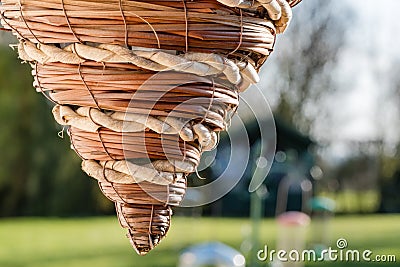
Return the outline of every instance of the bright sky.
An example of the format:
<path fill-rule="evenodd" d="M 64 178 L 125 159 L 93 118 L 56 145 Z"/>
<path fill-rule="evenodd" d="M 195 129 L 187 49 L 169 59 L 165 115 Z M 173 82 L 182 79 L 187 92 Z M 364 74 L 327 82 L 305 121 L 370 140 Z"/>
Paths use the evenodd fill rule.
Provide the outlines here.
<path fill-rule="evenodd" d="M 348 2 L 354 9 L 359 19 L 357 25 L 354 25 L 351 33 L 352 44 L 343 52 L 346 59 L 342 63 L 343 68 L 341 74 L 348 79 L 348 75 L 353 76 L 354 88 L 349 88 L 349 92 L 341 91 L 342 95 L 338 95 L 339 99 L 343 101 L 341 112 L 338 119 L 343 123 L 343 138 L 354 139 L 372 139 L 381 134 L 379 130 L 383 127 L 390 127 L 386 133 L 386 138 L 393 140 L 396 136 L 395 127 L 398 125 L 393 125 L 393 120 L 398 118 L 398 114 L 389 103 L 382 105 L 386 98 L 391 97 L 387 95 L 386 87 L 389 77 L 389 72 L 395 58 L 400 59 L 400 25 L 399 21 L 400 1 L 396 0 L 343 0 Z M 380 78 L 377 79 L 378 73 Z"/>
<path fill-rule="evenodd" d="M 394 97 L 388 93 L 389 73 L 396 57 L 400 63 L 400 0 L 331 0 L 339 7 L 346 6 L 353 10 L 354 17 L 349 22 L 349 45 L 341 49 L 341 59 L 337 74 L 333 74 L 340 87 L 336 93 L 324 103 L 328 108 L 332 120 L 320 126 L 316 132 L 317 139 L 334 142 L 333 153 L 342 157 L 350 151 L 345 141 L 364 141 L 373 140 L 383 136 L 386 141 L 393 142 L 400 138 L 400 116 L 398 107 L 389 101 Z M 273 88 L 269 88 L 264 93 L 272 105 L 276 99 Z M 262 76 L 262 83 L 269 79 L 267 70 Z M 300 3 L 298 9 L 302 8 Z"/>
<path fill-rule="evenodd" d="M 330 153 L 334 158 L 340 158 L 351 152 L 348 143 L 340 141 L 365 141 L 378 139 L 383 137 L 387 144 L 387 152 L 394 148 L 394 143 L 400 139 L 400 109 L 392 99 L 393 95 L 389 92 L 390 76 L 391 69 L 396 60 L 400 63 L 400 25 L 399 21 L 400 1 L 396 0 L 342 0 L 352 6 L 358 19 L 356 25 L 352 25 L 350 46 L 346 47 L 343 52 L 343 59 L 339 68 L 338 79 L 344 87 L 332 97 L 331 113 L 334 114 L 332 128 L 340 131 L 323 132 L 324 137 L 333 141 Z"/>

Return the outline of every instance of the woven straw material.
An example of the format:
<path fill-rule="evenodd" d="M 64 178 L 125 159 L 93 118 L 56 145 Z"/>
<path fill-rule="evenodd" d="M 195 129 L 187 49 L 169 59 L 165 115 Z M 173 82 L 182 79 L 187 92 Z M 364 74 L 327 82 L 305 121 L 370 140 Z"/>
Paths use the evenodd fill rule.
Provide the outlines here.
<path fill-rule="evenodd" d="M 108 182 L 99 182 L 101 190 L 110 200 L 124 204 L 160 205 L 168 204 L 169 205 L 178 206 L 182 200 L 186 189 L 186 180 L 184 176 L 179 179 L 176 179 L 173 183 L 166 185 L 158 185 L 153 183 L 145 182 L 134 184 L 126 185 Z M 153 198 L 149 199 L 149 194 Z"/>
<path fill-rule="evenodd" d="M 199 164 L 202 152 L 213 149 L 218 144 L 218 132 L 225 130 L 239 103 L 239 93 L 259 81 L 258 71 L 274 48 L 276 35 L 285 31 L 292 17 L 291 8 L 301 0 L 198 0 L 194 1 L 178 0 L 112 0 L 1 0 L 0 15 L 2 25 L 19 38 L 18 50 L 21 60 L 31 63 L 35 89 L 55 104 L 52 115 L 59 124 L 67 126 L 72 148 L 82 159 L 82 170 L 97 181 L 103 194 L 114 202 L 119 222 L 128 231 L 127 236 L 136 252 L 141 255 L 148 253 L 162 240 L 169 230 L 172 212 L 171 206 L 178 206 L 184 198 L 188 174 L 194 172 Z"/>
<path fill-rule="evenodd" d="M 163 205 L 159 206 L 153 205 L 137 205 L 123 204 L 116 202 L 116 208 L 118 219 L 122 227 L 128 229 L 127 237 L 129 238 L 132 246 L 139 255 L 144 255 L 156 246 L 168 232 L 170 225 L 172 211 L 170 207 Z"/>
<path fill-rule="evenodd" d="M 6 22 L 2 24 L 13 29 L 22 37 L 37 43 L 59 43 L 82 42 L 111 43 L 115 44 L 186 51 L 211 52 L 227 54 L 235 50 L 239 53 L 253 53 L 255 59 L 264 57 L 269 54 L 273 47 L 274 41 L 274 27 L 271 22 L 258 18 L 257 9 L 243 11 L 243 16 L 238 15 L 238 9 L 229 8 L 215 1 L 210 0 L 192 1 L 122 1 L 120 6 L 117 1 L 71 1 L 47 0 L 43 1 L 29 0 L 24 0 L 22 13 L 19 6 L 20 0 L 2 1 L 3 5 L 1 8 Z M 238 50 L 238 42 L 242 43 Z"/>
<path fill-rule="evenodd" d="M 223 128 L 224 119 L 221 109 L 230 110 L 238 105 L 238 94 L 231 89 L 227 82 L 183 73 L 171 72 L 160 73 L 155 76 L 156 72 L 140 70 L 128 64 L 120 64 L 116 67 L 93 62 L 88 62 L 81 65 L 64 64 L 60 63 L 36 64 L 34 68 L 35 86 L 39 92 L 50 92 L 49 97 L 55 102 L 62 105 L 66 104 L 80 106 L 98 107 L 102 109 L 158 116 L 168 116 L 173 111 L 175 117 L 192 119 L 196 117 L 203 118 L 207 112 L 207 122 L 218 128 Z M 152 99 L 156 100 L 151 110 L 147 109 Z M 135 101 L 135 105 L 129 105 L 133 96 Z M 212 97 L 212 107 L 208 109 Z"/>
<path fill-rule="evenodd" d="M 192 142 L 185 142 L 176 135 L 160 135 L 151 131 L 136 133 L 127 133 L 123 134 L 102 128 L 96 133 L 86 132 L 72 127 L 68 130 L 71 137 L 72 146 L 79 155 L 84 159 L 91 159 L 101 161 L 132 159 L 145 159 L 156 160 L 165 159 L 183 161 L 187 161 L 197 166 L 200 159 L 200 149 L 198 143 Z"/>

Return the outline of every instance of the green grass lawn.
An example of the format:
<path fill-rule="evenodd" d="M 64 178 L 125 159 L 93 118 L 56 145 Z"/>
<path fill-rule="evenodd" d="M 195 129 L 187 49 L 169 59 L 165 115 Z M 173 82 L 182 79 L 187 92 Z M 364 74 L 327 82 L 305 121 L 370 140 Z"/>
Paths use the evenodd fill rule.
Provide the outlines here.
<path fill-rule="evenodd" d="M 197 242 L 215 240 L 223 242 L 239 250 L 243 241 L 249 236 L 250 229 L 250 222 L 245 219 L 226 219 L 174 217 L 171 229 L 167 237 L 155 250 L 144 257 L 137 256 L 131 248 L 125 234 L 114 217 L 100 218 L 56 219 L 27 218 L 23 219 L 6 219 L 0 220 L 0 267 L 125 267 L 132 266 L 145 267 L 149 266 L 160 267 L 171 267 L 176 265 L 180 251 L 186 247 Z M 359 216 L 357 217 L 339 217 L 334 220 L 332 227 L 332 240 L 342 237 L 346 238 L 351 249 L 370 249 L 376 254 L 394 254 L 400 262 L 400 216 Z M 273 219 L 263 220 L 260 239 L 266 244 L 273 247 L 276 241 L 276 234 L 277 228 Z M 368 266 L 372 267 L 385 266 L 399 266 L 399 263 L 335 263 L 310 263 L 306 266 L 326 266 L 330 267 L 349 266 Z"/>

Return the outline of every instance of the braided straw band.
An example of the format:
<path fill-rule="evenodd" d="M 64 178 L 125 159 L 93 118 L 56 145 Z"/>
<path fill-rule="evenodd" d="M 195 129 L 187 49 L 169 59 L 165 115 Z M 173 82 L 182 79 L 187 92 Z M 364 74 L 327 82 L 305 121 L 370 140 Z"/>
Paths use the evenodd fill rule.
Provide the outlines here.
<path fill-rule="evenodd" d="M 88 60 L 104 63 L 129 63 L 141 68 L 158 72 L 174 70 L 180 72 L 194 74 L 199 76 L 222 75 L 231 83 L 235 85 L 246 84 L 254 84 L 259 81 L 259 77 L 253 65 L 240 61 L 235 62 L 225 57 L 216 54 L 194 53 L 187 53 L 179 55 L 174 55 L 168 51 L 157 49 L 150 49 L 135 47 L 130 50 L 121 46 L 105 44 L 95 45 L 87 45 L 76 43 L 69 45 L 62 49 L 55 46 L 42 44 L 36 45 L 28 41 L 21 41 L 18 46 L 19 55 L 22 60 L 29 61 L 35 61 L 42 64 L 57 62 L 69 64 L 80 64 Z"/>
<path fill-rule="evenodd" d="M 148 182 L 144 182 L 131 184 L 121 184 L 104 181 L 105 182 L 99 182 L 100 187 L 105 196 L 107 196 L 111 201 L 126 204 L 160 205 L 165 205 L 166 203 L 169 205 L 178 206 L 182 200 L 184 196 L 186 188 L 186 177 L 182 177 L 173 181 L 173 183 L 165 185 L 161 185 Z"/>
<path fill-rule="evenodd" d="M 106 161 L 84 160 L 82 163 L 82 170 L 90 176 L 101 182 L 108 182 L 122 184 L 132 184 L 136 183 L 147 182 L 162 185 L 167 185 L 173 183 L 176 179 L 180 179 L 184 176 L 183 172 L 188 172 L 188 170 L 183 170 L 176 168 L 177 172 L 168 172 L 170 168 L 160 169 L 157 170 L 152 164 L 144 164 L 140 165 L 126 160 L 118 161 Z"/>
<path fill-rule="evenodd" d="M 56 121 L 60 124 L 66 126 L 71 126 L 89 132 L 96 133 L 102 126 L 116 132 L 142 132 L 147 128 L 160 134 L 179 134 L 179 137 L 186 142 L 198 140 L 203 151 L 208 151 L 213 149 L 217 143 L 217 134 L 201 123 L 195 124 L 184 122 L 186 121 L 172 116 L 166 117 L 161 117 L 147 116 L 139 114 L 128 114 L 120 112 L 103 112 L 97 109 L 88 107 L 79 107 L 75 112 L 71 107 L 67 106 L 56 105 L 53 109 L 53 114 Z"/>
<path fill-rule="evenodd" d="M 178 206 L 181 202 L 184 196 L 186 188 L 186 179 L 182 178 L 169 185 L 159 185 L 147 182 L 143 182 L 139 184 L 121 185 L 116 183 L 102 182 L 99 183 L 102 191 L 111 201 L 127 204 L 159 205 L 164 205 L 166 204 L 174 206 Z"/>

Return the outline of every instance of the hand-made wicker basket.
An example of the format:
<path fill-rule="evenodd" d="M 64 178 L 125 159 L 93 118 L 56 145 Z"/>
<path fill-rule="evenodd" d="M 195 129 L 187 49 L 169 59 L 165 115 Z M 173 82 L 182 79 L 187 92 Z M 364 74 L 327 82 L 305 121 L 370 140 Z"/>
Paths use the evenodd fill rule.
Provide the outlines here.
<path fill-rule="evenodd" d="M 135 0 L 2 0 L 0 7 L 2 25 L 13 32 L 19 39 L 18 51 L 21 59 L 32 64 L 35 88 L 55 104 L 53 111 L 56 122 L 69 127 L 71 146 L 83 160 L 82 167 L 86 173 L 97 180 L 104 195 L 114 202 L 121 226 L 128 229 L 128 235 L 132 245 L 139 254 L 145 254 L 158 244 L 168 231 L 172 213 L 170 207 L 179 205 L 185 194 L 187 175 L 196 170 L 202 152 L 212 149 L 217 143 L 217 132 L 225 129 L 228 121 L 237 108 L 239 93 L 258 81 L 257 71 L 265 61 L 274 47 L 276 34 L 285 30 L 291 18 L 291 8 L 301 1 L 271 0 Z"/>

